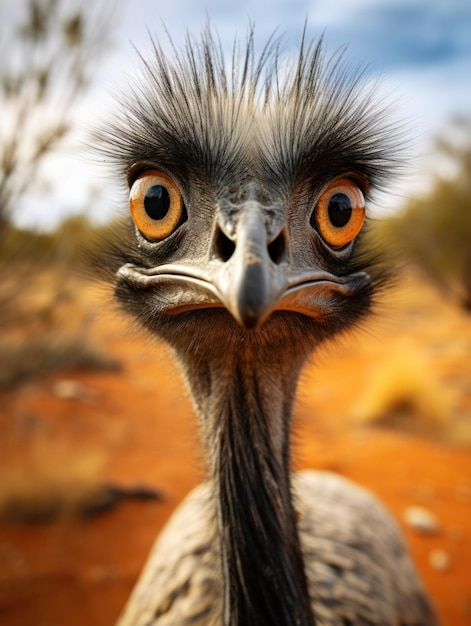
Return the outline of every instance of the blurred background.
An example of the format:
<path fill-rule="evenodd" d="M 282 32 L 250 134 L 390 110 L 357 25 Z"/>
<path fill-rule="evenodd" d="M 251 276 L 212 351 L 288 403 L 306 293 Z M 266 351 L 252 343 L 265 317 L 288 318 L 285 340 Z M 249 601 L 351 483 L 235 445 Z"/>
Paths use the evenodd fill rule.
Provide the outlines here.
<path fill-rule="evenodd" d="M 406 174 L 374 200 L 372 238 L 396 249 L 405 268 L 368 329 L 323 350 L 305 372 L 296 409 L 296 454 L 298 466 L 335 470 L 377 492 L 401 524 L 427 586 L 437 602 L 444 626 L 471 625 L 471 212 L 471 4 L 466 0 L 315 0 L 230 2 L 127 0 L 0 0 L 0 623 L 11 626 L 113 624 L 129 593 L 155 537 L 173 508 L 203 475 L 191 407 L 166 348 L 138 333 L 113 305 L 111 287 L 89 279 L 87 260 L 113 221 L 126 212 L 126 195 L 83 147 L 88 128 L 106 118 L 139 66 L 139 54 L 149 56 L 154 36 L 168 52 L 184 43 L 187 29 L 196 34 L 210 19 L 230 57 L 235 35 L 244 38 L 252 21 L 259 50 L 275 29 L 283 38 L 286 54 L 297 53 L 305 21 L 308 38 L 324 36 L 328 53 L 344 47 L 353 68 L 362 67 L 371 81 L 381 80 L 382 97 L 393 105 L 397 123 L 405 127 L 408 140 Z"/>

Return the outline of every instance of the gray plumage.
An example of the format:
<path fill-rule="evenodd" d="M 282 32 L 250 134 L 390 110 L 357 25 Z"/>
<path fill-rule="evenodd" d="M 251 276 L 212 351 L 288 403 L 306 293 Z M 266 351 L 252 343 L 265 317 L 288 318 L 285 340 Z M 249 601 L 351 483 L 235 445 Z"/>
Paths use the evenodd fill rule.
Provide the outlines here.
<path fill-rule="evenodd" d="M 296 474 L 294 492 L 296 509 L 299 517 L 298 528 L 317 624 L 328 626 L 362 625 L 413 626 L 437 623 L 412 564 L 398 526 L 389 514 L 371 494 L 343 478 L 328 472 L 303 471 Z M 220 568 L 217 552 L 216 528 L 212 522 L 210 486 L 204 485 L 194 490 L 183 502 L 159 537 L 136 587 L 119 622 L 119 626 L 170 626 L 189 624 L 216 626 L 222 624 L 222 597 Z"/>
<path fill-rule="evenodd" d="M 251 33 L 244 51 L 235 46 L 231 71 L 208 28 L 200 40 L 188 39 L 186 48 L 170 61 L 159 46 L 123 104 L 122 113 L 96 135 L 105 156 L 129 182 L 132 221 L 112 239 L 105 262 L 116 280 L 116 294 L 124 308 L 171 346 L 186 380 L 198 416 L 209 476 L 207 485 L 190 494 L 164 530 L 121 619 L 120 626 L 215 625 L 233 626 L 298 625 L 432 626 L 438 622 L 408 556 L 396 524 L 373 497 L 343 479 L 327 473 L 306 472 L 290 475 L 291 412 L 300 370 L 318 344 L 364 319 L 387 276 L 386 265 L 362 244 L 365 201 L 399 165 L 397 133 L 361 75 L 350 77 L 341 58 L 325 62 L 320 44 L 302 45 L 297 59 L 290 63 L 281 59 L 279 40 L 272 39 L 258 58 Z"/>

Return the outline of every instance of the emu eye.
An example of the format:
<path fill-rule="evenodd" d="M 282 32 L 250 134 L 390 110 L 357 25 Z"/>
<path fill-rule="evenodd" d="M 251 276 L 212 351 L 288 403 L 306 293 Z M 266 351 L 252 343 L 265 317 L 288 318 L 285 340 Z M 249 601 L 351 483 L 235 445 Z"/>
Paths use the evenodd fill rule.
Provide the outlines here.
<path fill-rule="evenodd" d="M 365 202 L 362 192 L 354 182 L 348 179 L 340 179 L 332 183 L 324 190 L 317 203 L 313 215 L 319 234 L 328 245 L 337 248 L 344 246 L 355 238 L 361 230 L 365 217 Z"/>
<path fill-rule="evenodd" d="M 184 207 L 181 193 L 172 179 L 167 175 L 157 170 L 147 170 L 138 177 L 133 184 L 130 191 L 130 209 L 132 218 L 139 231 L 150 239 L 158 241 L 170 236 L 181 223 L 184 212 Z"/>

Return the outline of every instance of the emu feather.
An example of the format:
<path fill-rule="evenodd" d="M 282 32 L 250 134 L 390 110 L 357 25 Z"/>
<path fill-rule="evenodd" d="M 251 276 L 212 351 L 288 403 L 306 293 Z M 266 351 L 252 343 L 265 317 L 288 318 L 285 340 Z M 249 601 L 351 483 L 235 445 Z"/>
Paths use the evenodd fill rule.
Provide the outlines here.
<path fill-rule="evenodd" d="M 96 133 L 104 155 L 130 185 L 132 221 L 124 236 L 115 237 L 106 264 L 113 272 L 118 300 L 143 326 L 170 344 L 194 402 L 207 459 L 208 482 L 187 497 L 160 537 L 145 570 L 119 622 L 120 626 L 155 626 L 195 624 L 234 626 L 326 626 L 330 625 L 433 626 L 437 620 L 411 562 L 396 524 L 372 496 L 335 475 L 312 472 L 291 475 L 290 437 L 292 407 L 302 366 L 320 343 L 364 320 L 387 277 L 381 257 L 362 246 L 365 200 L 400 167 L 399 134 L 387 118 L 387 110 L 361 75 L 349 75 L 342 57 L 325 60 L 321 43 L 302 43 L 296 60 L 282 59 L 279 40 L 272 38 L 257 56 L 252 32 L 244 49 L 235 43 L 231 69 L 209 28 L 199 39 L 189 37 L 185 48 L 168 59 L 158 43 L 115 118 Z"/>

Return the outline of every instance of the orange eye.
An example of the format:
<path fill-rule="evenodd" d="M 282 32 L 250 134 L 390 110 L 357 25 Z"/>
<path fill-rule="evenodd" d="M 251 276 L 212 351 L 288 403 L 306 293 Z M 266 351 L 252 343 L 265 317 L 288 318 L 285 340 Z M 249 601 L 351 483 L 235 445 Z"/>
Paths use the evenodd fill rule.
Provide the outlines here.
<path fill-rule="evenodd" d="M 348 179 L 340 179 L 330 184 L 323 192 L 316 205 L 314 213 L 315 221 L 319 234 L 328 245 L 337 248 L 344 246 L 355 238 L 361 230 L 365 217 L 365 202 L 362 192 L 354 182 Z"/>
<path fill-rule="evenodd" d="M 130 209 L 133 221 L 139 230 L 150 239 L 158 241 L 167 237 L 173 233 L 181 222 L 184 210 L 183 200 L 179 189 L 170 177 L 158 170 L 147 170 L 138 177 L 133 184 L 130 191 Z"/>

